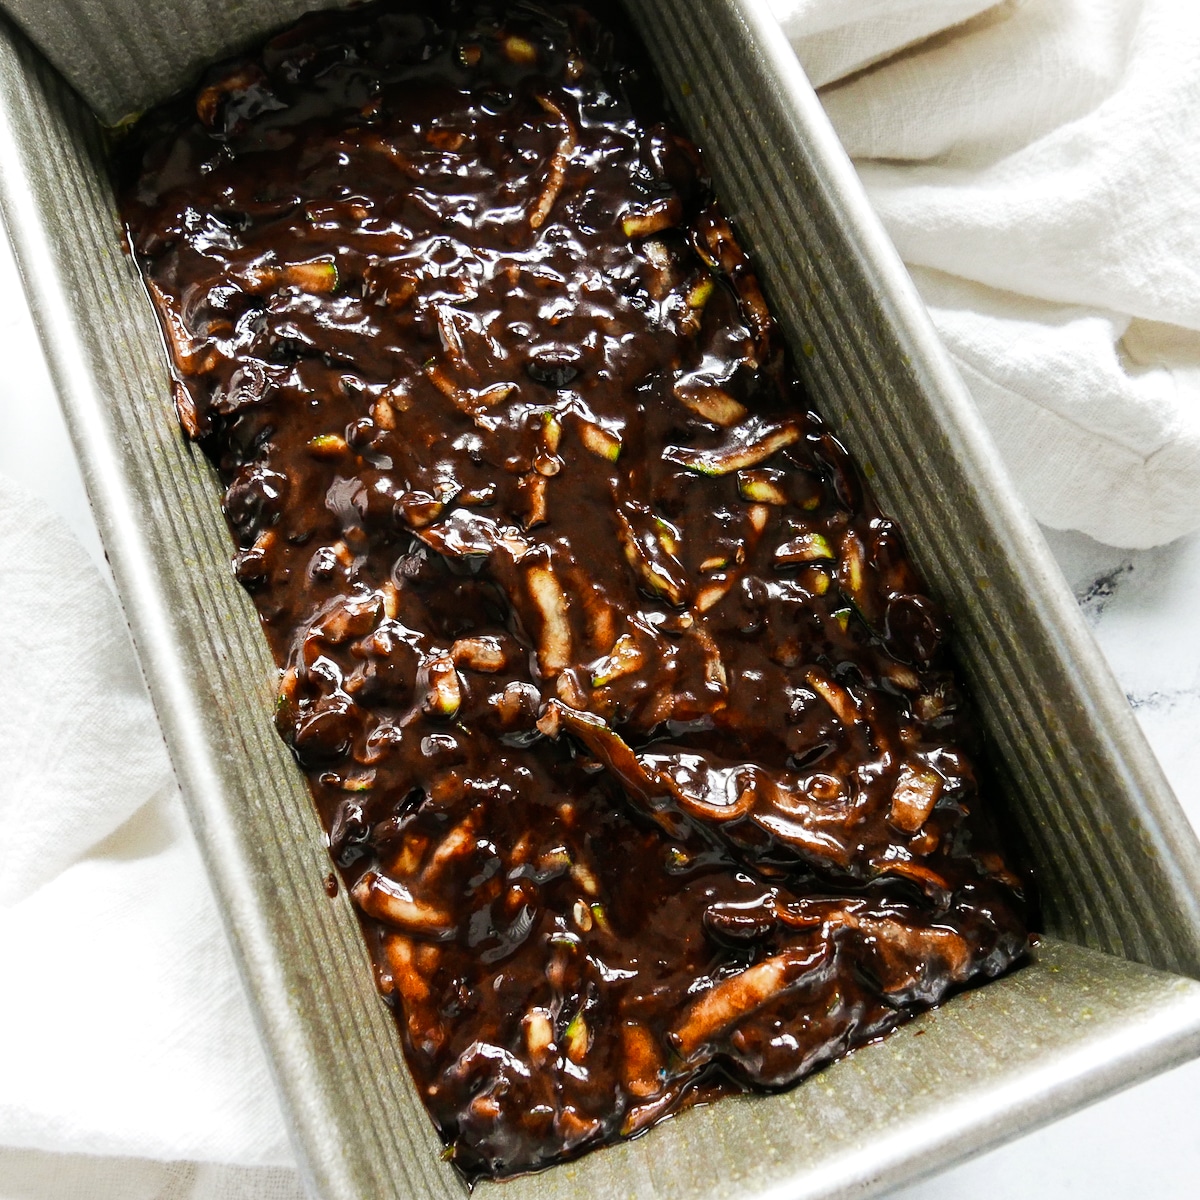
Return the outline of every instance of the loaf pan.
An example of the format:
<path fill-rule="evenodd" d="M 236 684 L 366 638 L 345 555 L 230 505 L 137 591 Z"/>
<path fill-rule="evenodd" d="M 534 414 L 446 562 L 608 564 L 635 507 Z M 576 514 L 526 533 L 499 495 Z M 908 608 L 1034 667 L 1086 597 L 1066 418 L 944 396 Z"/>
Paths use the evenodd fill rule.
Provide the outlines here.
<path fill-rule="evenodd" d="M 559 1197 L 861 1197 L 913 1180 L 1200 1052 L 1200 850 L 1031 520 L 1016 499 L 995 450 L 765 0 L 628 0 L 680 119 L 703 148 L 720 196 L 749 246 L 815 402 L 859 459 L 884 509 L 905 524 L 914 555 L 957 622 L 959 658 L 981 711 L 1004 803 L 1039 879 L 1045 936 L 1030 966 L 958 997 L 780 1096 L 735 1098 L 684 1113 L 640 1138 L 532 1176 L 476 1188 L 485 1200 L 548 1200 Z M 101 131 L 189 82 L 198 66 L 297 16 L 308 0 L 59 0 L 0 0 L 0 191 L 0 203 L 76 447 L 116 582 L 312 1196 L 332 1200 L 464 1195 L 405 1069 L 396 1028 L 377 995 L 349 901 L 324 893 L 328 855 L 307 787 L 270 721 L 275 671 L 250 602 L 234 581 L 216 476 L 176 426 L 161 338 L 149 302 L 123 249 Z"/>

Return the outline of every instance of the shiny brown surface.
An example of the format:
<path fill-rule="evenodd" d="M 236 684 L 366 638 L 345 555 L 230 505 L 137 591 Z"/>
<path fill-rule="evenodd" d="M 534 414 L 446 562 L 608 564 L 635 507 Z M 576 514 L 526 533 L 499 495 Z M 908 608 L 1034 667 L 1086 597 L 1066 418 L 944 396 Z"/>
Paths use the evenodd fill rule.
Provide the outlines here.
<path fill-rule="evenodd" d="M 514 5 L 502 21 L 468 5 L 409 6 L 314 18 L 268 44 L 260 57 L 214 71 L 192 98 L 147 117 L 122 163 L 129 237 L 171 343 L 180 418 L 222 472 L 239 578 L 252 591 L 282 671 L 278 724 L 306 771 L 428 1106 L 466 1174 L 511 1173 L 645 1127 L 689 1101 L 747 1087 L 783 1087 L 964 983 L 1005 970 L 1025 948 L 1021 898 L 980 809 L 969 724 L 944 654 L 944 621 L 841 448 L 796 388 L 750 267 L 711 197 L 694 149 L 662 124 L 662 106 L 626 51 L 580 10 Z"/>

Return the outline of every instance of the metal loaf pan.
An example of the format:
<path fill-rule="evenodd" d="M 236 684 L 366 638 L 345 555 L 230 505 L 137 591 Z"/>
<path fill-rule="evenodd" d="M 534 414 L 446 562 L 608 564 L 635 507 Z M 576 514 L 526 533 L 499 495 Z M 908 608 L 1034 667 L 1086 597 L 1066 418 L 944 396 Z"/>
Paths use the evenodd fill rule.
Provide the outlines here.
<path fill-rule="evenodd" d="M 1200 850 L 1032 523 L 1014 496 L 970 400 L 936 340 L 922 306 L 764 0 L 627 0 L 683 121 L 703 148 L 725 204 L 745 236 L 816 402 L 862 462 L 884 507 L 903 521 L 917 558 L 957 619 L 959 657 L 981 708 L 1007 803 L 1040 878 L 1047 937 L 1032 966 L 952 1001 L 781 1096 L 735 1099 L 686 1113 L 636 1140 L 534 1176 L 477 1189 L 487 1199 L 540 1200 L 577 1195 L 659 1197 L 865 1196 L 930 1172 L 1200 1052 Z M 160 338 L 148 301 L 122 248 L 99 122 L 113 123 L 186 83 L 199 64 L 299 14 L 308 0 L 243 4 L 231 0 L 0 0 L 78 90 L 0 17 L 0 199 L 133 633 L 311 1191 L 326 1200 L 463 1195 L 405 1070 L 394 1025 L 375 993 L 356 922 L 344 895 L 330 901 L 321 884 L 329 865 L 309 794 L 270 721 L 274 672 L 250 602 L 233 580 L 216 479 L 176 426 Z"/>

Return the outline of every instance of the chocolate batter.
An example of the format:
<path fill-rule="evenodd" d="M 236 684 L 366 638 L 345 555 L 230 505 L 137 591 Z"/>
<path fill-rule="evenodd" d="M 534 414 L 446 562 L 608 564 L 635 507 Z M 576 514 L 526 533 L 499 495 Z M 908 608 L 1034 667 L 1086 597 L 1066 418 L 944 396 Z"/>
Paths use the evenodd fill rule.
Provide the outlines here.
<path fill-rule="evenodd" d="M 418 1 L 311 17 L 141 122 L 118 163 L 127 232 L 170 344 L 179 419 L 221 472 L 238 577 L 253 595 L 281 670 L 277 724 L 306 774 L 421 1091 L 455 1162 L 469 1178 L 528 1170 L 644 1129 L 689 1103 L 734 1090 L 783 1088 L 964 984 L 1005 971 L 1027 946 L 1020 886 L 1001 859 L 971 757 L 975 740 L 945 649 L 946 621 L 836 438 L 807 406 L 751 268 L 713 197 L 697 150 L 673 129 L 636 50 L 581 8 Z"/>

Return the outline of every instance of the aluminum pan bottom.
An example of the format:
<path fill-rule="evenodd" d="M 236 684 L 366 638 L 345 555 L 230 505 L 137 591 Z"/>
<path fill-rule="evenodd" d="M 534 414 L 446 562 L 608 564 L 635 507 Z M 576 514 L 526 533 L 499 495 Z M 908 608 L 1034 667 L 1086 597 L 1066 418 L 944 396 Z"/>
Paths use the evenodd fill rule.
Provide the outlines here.
<path fill-rule="evenodd" d="M 329 1200 L 462 1195 L 400 1061 L 396 1030 L 374 994 L 356 924 L 343 895 L 331 903 L 320 886 L 328 861 L 304 784 L 270 726 L 271 667 L 251 606 L 228 572 L 228 542 L 210 470 L 178 435 L 153 316 L 121 248 L 97 130 L 81 103 L 19 39 L 0 30 L 0 199 L 134 635 L 311 1190 Z M 918 551 L 956 612 L 993 738 L 1016 749 L 1012 798 L 1047 862 L 1051 926 L 1157 965 L 1197 971 L 1196 848 L 1064 591 L 996 469 L 974 419 L 815 104 L 751 0 L 652 1 L 637 5 L 674 88 L 693 79 L 683 103 L 736 216 L 755 242 L 765 278 L 827 411 L 884 477 L 891 461 L 910 462 L 913 421 L 923 433 L 917 477 L 879 490 L 894 511 L 955 512 L 957 521 L 909 522 Z M 1050 942 L 1035 966 L 949 1004 L 783 1096 L 738 1100 L 685 1114 L 636 1141 L 523 1180 L 479 1189 L 514 1196 L 860 1196 L 904 1182 L 1200 1052 L 1200 985 L 1061 942 Z M 957 561 L 998 581 L 997 596 L 978 604 L 943 564 Z M 878 430 L 863 422 L 848 393 L 869 395 Z M 139 5 L 139 20 L 152 29 L 161 4 Z"/>

